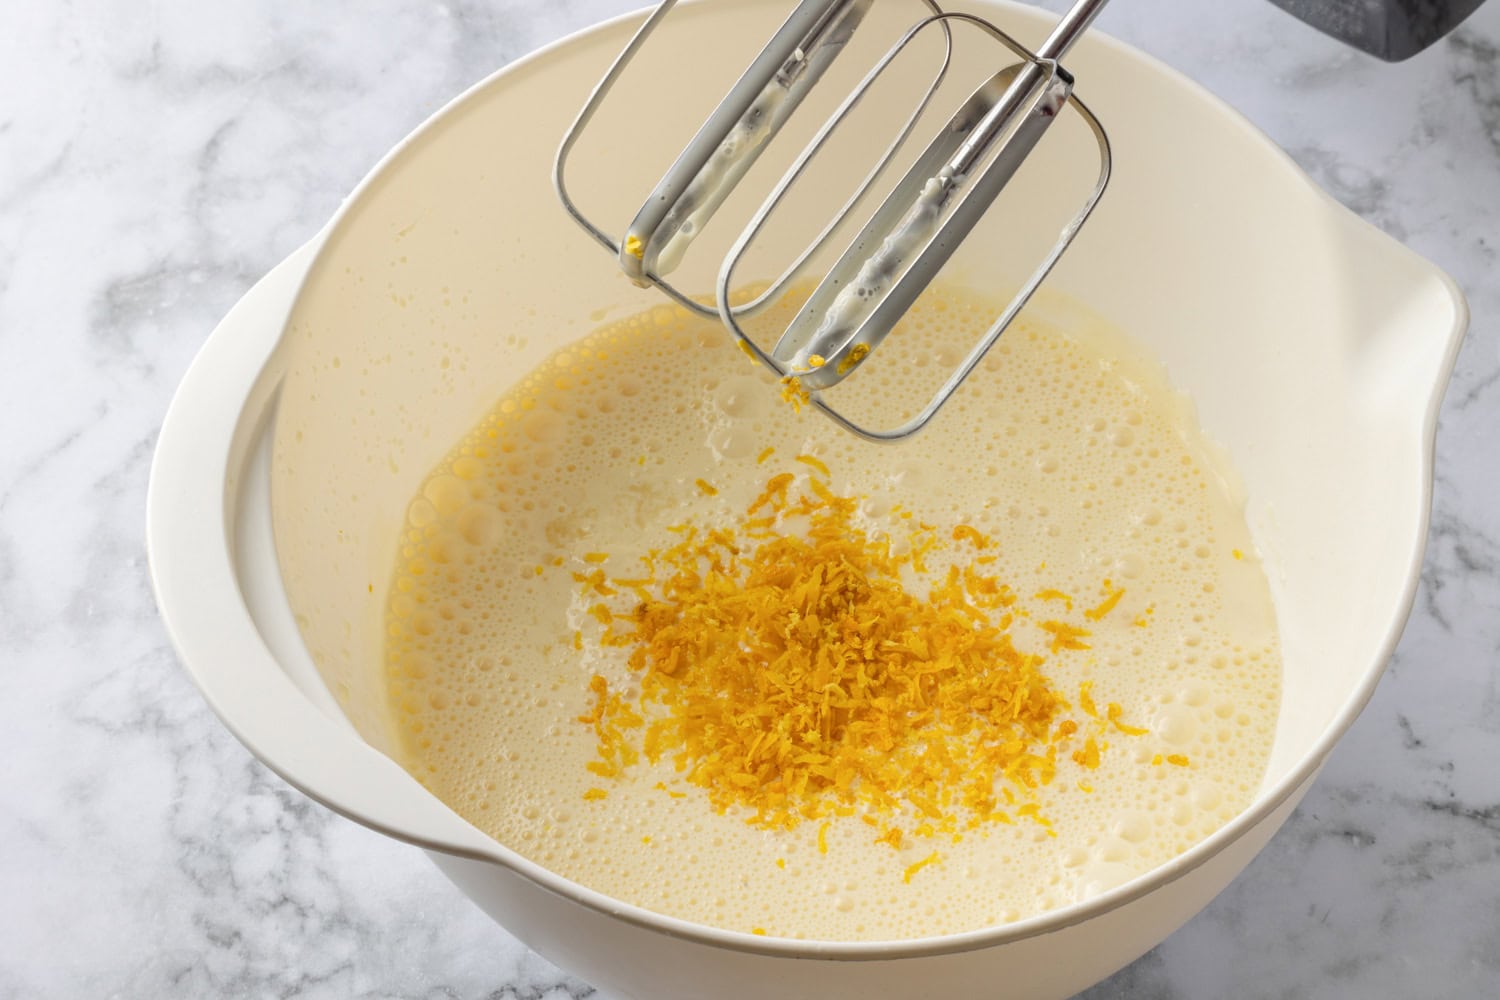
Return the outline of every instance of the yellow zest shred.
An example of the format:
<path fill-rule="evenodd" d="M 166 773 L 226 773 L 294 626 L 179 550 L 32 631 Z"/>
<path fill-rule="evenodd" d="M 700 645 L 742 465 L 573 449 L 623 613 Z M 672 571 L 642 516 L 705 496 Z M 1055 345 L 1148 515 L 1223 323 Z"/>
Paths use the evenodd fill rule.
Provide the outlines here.
<path fill-rule="evenodd" d="M 1117 605 L 1126 592 L 1123 588 L 1117 589 L 1112 587 L 1110 580 L 1106 579 L 1102 584 L 1109 595 L 1098 605 L 1083 612 L 1090 621 L 1098 622 Z"/>
<path fill-rule="evenodd" d="M 585 591 L 606 597 L 612 596 L 617 592 L 606 581 L 605 572 L 601 569 L 596 569 L 588 573 L 572 573 L 575 582 L 582 584 Z"/>
<path fill-rule="evenodd" d="M 1072 754 L 1072 759 L 1081 766 L 1091 770 L 1098 768 L 1100 761 L 1100 748 L 1093 738 L 1089 737 L 1086 741 L 1083 749 Z"/>
<path fill-rule="evenodd" d="M 906 868 L 903 874 L 903 883 L 910 884 L 914 875 L 922 869 L 940 861 L 940 855 L 936 851 L 921 860 L 914 863 Z"/>
<path fill-rule="evenodd" d="M 1119 731 L 1128 735 L 1138 736 L 1147 734 L 1149 730 L 1142 728 L 1127 725 L 1121 721 L 1123 714 L 1123 707 L 1116 703 L 1110 703 L 1107 708 L 1107 717 L 1109 722 Z"/>
<path fill-rule="evenodd" d="M 1235 560 L 1243 560 L 1244 554 L 1241 549 L 1236 548 L 1232 550 L 1232 555 Z"/>
<path fill-rule="evenodd" d="M 583 792 L 583 799 L 587 801 L 593 801 L 602 800 L 607 797 L 607 791 L 596 787 L 592 787 Z"/>
<path fill-rule="evenodd" d="M 826 464 L 816 457 L 810 454 L 800 454 L 796 456 L 796 461 L 800 462 L 807 465 L 816 471 L 822 476 L 826 478 L 830 477 L 830 473 Z"/>
<path fill-rule="evenodd" d="M 717 488 L 702 478 L 695 479 L 695 484 L 701 492 L 708 496 L 716 496 L 719 492 Z"/>
<path fill-rule="evenodd" d="M 597 564 L 607 561 L 608 557 L 608 553 L 598 552 L 589 552 L 584 554 L 583 559 L 586 563 Z"/>
<path fill-rule="evenodd" d="M 659 781 L 655 784 L 654 788 L 663 792 L 671 798 L 678 799 L 686 798 L 686 793 L 671 790 L 664 782 Z"/>
<path fill-rule="evenodd" d="M 1187 756 L 1179 754 L 1172 754 L 1167 757 L 1167 763 L 1175 766 L 1184 767 L 1189 766 L 1189 760 Z"/>
<path fill-rule="evenodd" d="M 634 234 L 628 234 L 626 238 L 624 248 L 626 253 L 638 259 L 643 259 L 644 251 L 644 243 L 638 235 Z"/>
<path fill-rule="evenodd" d="M 1151 762 L 1153 766 L 1161 766 L 1164 762 L 1164 757 L 1160 754 L 1155 754 L 1153 757 Z"/>
<path fill-rule="evenodd" d="M 953 527 L 952 538 L 956 541 L 967 541 L 977 549 L 983 550 L 992 546 L 994 541 L 971 526 L 966 524 L 960 524 Z"/>
<path fill-rule="evenodd" d="M 591 679 L 592 709 L 579 717 L 597 736 L 597 757 L 586 766 L 600 777 L 617 778 L 640 759 L 670 762 L 685 781 L 704 789 L 715 811 L 742 810 L 748 823 L 767 829 L 792 829 L 805 821 L 819 821 L 818 849 L 825 853 L 832 819 L 855 815 L 882 830 L 879 840 L 899 849 L 905 833 L 931 837 L 1023 818 L 1049 827 L 1034 798 L 1052 780 L 1080 725 L 1042 670 L 1046 657 L 1016 648 L 1009 631 L 1016 594 L 964 549 L 948 546 L 931 524 L 903 519 L 905 538 L 869 537 L 856 519 L 858 499 L 837 495 L 815 475 L 802 491 L 792 473 L 772 475 L 737 523 L 727 528 L 674 525 L 675 544 L 648 554 L 635 578 L 606 577 L 601 570 L 573 575 L 583 594 L 613 599 L 589 614 L 600 625 L 599 644 L 624 650 L 639 689 L 630 702 L 598 674 Z M 1052 654 L 1086 648 L 1087 629 L 1063 621 L 1048 621 Z M 1106 745 L 1090 736 L 1070 759 L 1094 770 Z M 1078 692 L 1082 712 L 1099 719 L 1086 681 Z M 984 549 L 991 540 L 960 529 L 953 539 Z M 905 582 L 915 576 L 931 586 L 925 598 L 908 592 Z M 926 559 L 944 560 L 929 571 Z"/>
<path fill-rule="evenodd" d="M 1061 650 L 1085 650 L 1091 647 L 1081 640 L 1089 636 L 1090 632 L 1086 629 L 1066 623 L 1054 620 L 1040 622 L 1040 627 L 1052 636 L 1050 650 L 1055 653 Z"/>
<path fill-rule="evenodd" d="M 1080 684 L 1079 695 L 1079 703 L 1082 710 L 1092 718 L 1099 719 L 1099 714 L 1092 697 L 1092 681 L 1085 681 Z"/>
<path fill-rule="evenodd" d="M 781 398 L 793 407 L 794 412 L 800 412 L 803 405 L 809 402 L 811 397 L 809 391 L 795 375 L 786 375 L 781 380 L 782 387 Z"/>
<path fill-rule="evenodd" d="M 809 354 L 806 360 L 810 368 L 815 369 L 820 368 L 826 365 L 826 358 L 820 355 L 814 354 Z"/>
<path fill-rule="evenodd" d="M 578 721 L 593 726 L 598 740 L 598 759 L 589 761 L 586 766 L 593 773 L 602 777 L 618 777 L 624 770 L 639 760 L 638 751 L 625 738 L 622 730 L 640 728 L 644 721 L 625 701 L 621 695 L 609 691 L 607 681 L 600 675 L 596 674 L 591 677 L 589 688 L 596 699 L 592 710 L 578 717 Z"/>
<path fill-rule="evenodd" d="M 767 447 L 759 454 L 756 460 L 757 464 L 762 464 L 773 455 L 775 451 L 775 447 Z"/>
<path fill-rule="evenodd" d="M 784 870 L 786 866 L 785 858 L 778 858 L 775 863 L 777 867 Z"/>
<path fill-rule="evenodd" d="M 1036 600 L 1049 601 L 1061 602 L 1069 612 L 1073 609 L 1073 602 L 1071 597 L 1067 594 L 1061 591 L 1049 588 L 1038 591 L 1034 596 Z"/>
<path fill-rule="evenodd" d="M 754 927 L 750 930 L 752 934 L 760 936 L 766 936 L 767 933 L 765 929 L 760 927 Z"/>
<path fill-rule="evenodd" d="M 845 357 L 837 365 L 836 370 L 839 375 L 846 375 L 870 353 L 869 344 L 861 343 L 855 345 Z"/>

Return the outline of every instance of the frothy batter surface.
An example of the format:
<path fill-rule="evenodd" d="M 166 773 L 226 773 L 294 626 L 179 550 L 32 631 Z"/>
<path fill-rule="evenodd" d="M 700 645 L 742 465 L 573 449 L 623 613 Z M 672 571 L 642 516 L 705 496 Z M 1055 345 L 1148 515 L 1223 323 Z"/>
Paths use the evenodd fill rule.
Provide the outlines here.
<path fill-rule="evenodd" d="M 1187 411 L 1150 366 L 1085 346 L 1032 319 L 1013 325 L 978 373 L 924 434 L 898 447 L 862 443 L 812 412 L 795 413 L 717 326 L 662 306 L 568 346 L 509 393 L 432 474 L 411 506 L 387 615 L 389 693 L 408 768 L 456 811 L 516 851 L 582 884 L 656 911 L 727 928 L 832 941 L 930 936 L 1011 921 L 1100 893 L 1175 856 L 1240 812 L 1259 785 L 1272 742 L 1280 694 L 1280 661 L 1269 593 L 1236 499 L 1223 484 Z M 620 729 L 634 759 L 601 767 L 600 687 L 633 713 L 666 711 L 640 699 L 642 670 L 630 668 L 631 644 L 604 639 L 630 632 L 632 607 L 662 591 L 639 584 L 685 534 L 740 531 L 770 481 L 782 482 L 786 498 L 848 497 L 850 529 L 902 553 L 936 538 L 925 559 L 899 569 L 908 591 L 922 598 L 951 564 L 992 580 L 1010 597 L 983 612 L 1038 668 L 1062 705 L 1034 750 L 1053 761 L 1038 781 L 996 776 L 991 815 L 981 817 L 958 790 L 935 812 L 903 800 L 890 810 L 833 796 L 802 820 L 772 822 L 675 766 L 671 751 L 653 764 L 641 746 L 647 727 Z M 928 335 L 964 343 L 985 302 L 950 290 L 910 319 Z M 917 405 L 893 378 L 869 378 L 869 393 L 894 416 Z M 884 372 L 900 371 L 903 339 L 895 333 L 882 348 Z M 1084 633 L 1059 644 L 1059 622 Z"/>

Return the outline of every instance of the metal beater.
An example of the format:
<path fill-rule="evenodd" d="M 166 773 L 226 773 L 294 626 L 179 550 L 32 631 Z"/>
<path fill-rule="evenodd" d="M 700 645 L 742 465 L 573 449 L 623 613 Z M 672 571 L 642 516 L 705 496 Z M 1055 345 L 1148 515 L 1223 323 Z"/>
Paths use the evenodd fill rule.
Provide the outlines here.
<path fill-rule="evenodd" d="M 948 12 L 925 0 L 932 13 L 915 23 L 872 68 L 804 148 L 734 242 L 719 271 L 715 307 L 704 306 L 666 280 L 692 242 L 847 44 L 874 0 L 801 0 L 651 192 L 621 238 L 612 237 L 585 217 L 568 194 L 564 173 L 570 151 L 629 62 L 677 2 L 662 0 L 601 79 L 562 141 L 553 170 L 556 189 L 569 214 L 616 257 L 625 273 L 639 284 L 657 286 L 682 305 L 705 316 L 718 317 L 749 352 L 785 381 L 796 381 L 810 402 L 847 429 L 870 440 L 902 440 L 927 424 L 1011 323 L 1070 244 L 1105 190 L 1112 164 L 1108 139 L 1097 119 L 1072 93 L 1073 78 L 1059 63 L 1107 1 L 1078 0 L 1034 53 L 986 20 L 968 13 Z M 859 370 L 951 257 L 1068 104 L 1082 116 L 1098 142 L 1101 170 L 1081 208 L 1006 307 L 921 411 L 895 428 L 863 427 L 835 408 L 822 393 Z M 951 45 L 950 25 L 970 24 L 992 37 L 1017 59 L 977 88 L 905 174 L 823 278 L 769 353 L 747 336 L 741 321 L 775 300 L 833 233 L 908 137 L 942 80 L 946 59 L 903 127 L 850 199 L 779 278 L 748 303 L 730 304 L 736 267 L 786 193 L 893 60 L 923 31 L 939 30 Z"/>

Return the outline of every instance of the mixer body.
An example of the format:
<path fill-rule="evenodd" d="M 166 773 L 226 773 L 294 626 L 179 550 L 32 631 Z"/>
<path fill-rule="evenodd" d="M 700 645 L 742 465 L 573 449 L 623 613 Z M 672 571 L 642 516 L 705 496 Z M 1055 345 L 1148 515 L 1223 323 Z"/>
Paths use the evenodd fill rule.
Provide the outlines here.
<path fill-rule="evenodd" d="M 1271 0 L 1274 4 L 1322 31 L 1367 53 L 1392 62 L 1407 59 L 1449 34 L 1482 4 L 1484 0 Z"/>

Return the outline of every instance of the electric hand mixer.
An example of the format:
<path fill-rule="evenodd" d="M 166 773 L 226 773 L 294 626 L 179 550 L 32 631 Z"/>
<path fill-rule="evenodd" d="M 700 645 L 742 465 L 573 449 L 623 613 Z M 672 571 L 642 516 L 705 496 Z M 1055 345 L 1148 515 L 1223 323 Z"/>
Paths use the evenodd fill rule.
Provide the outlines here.
<path fill-rule="evenodd" d="M 719 319 L 752 355 L 841 425 L 864 438 L 889 441 L 907 437 L 927 424 L 1010 325 L 1071 243 L 1103 194 L 1111 169 L 1110 142 L 1096 117 L 1072 94 L 1073 78 L 1059 63 L 1105 5 L 1106 0 L 1077 0 L 1035 52 L 975 14 L 942 11 L 933 0 L 920 0 L 928 11 L 867 72 L 787 169 L 721 261 L 712 307 L 702 304 L 667 280 L 696 238 L 848 44 L 872 9 L 874 0 L 801 0 L 663 176 L 621 237 L 614 237 L 587 219 L 568 192 L 565 175 L 569 154 L 619 77 L 677 2 L 664 0 L 649 15 L 592 93 L 564 138 L 555 161 L 554 183 L 566 209 L 582 227 L 613 254 L 632 281 L 656 286 L 689 310 Z M 1098 179 L 1053 244 L 923 408 L 894 428 L 866 427 L 831 404 L 822 394 L 861 368 L 975 227 L 1065 107 L 1075 109 L 1098 141 Z M 958 109 L 869 218 L 768 351 L 748 336 L 742 322 L 776 300 L 840 226 L 910 134 L 937 88 L 947 60 L 861 186 L 777 280 L 745 303 L 730 300 L 738 265 L 788 191 L 896 57 L 920 34 L 937 31 L 951 44 L 951 26 L 961 23 L 979 28 L 1018 61 L 986 79 Z M 1416 13 L 1411 0 L 1366 0 L 1359 19 L 1340 14 L 1348 0 L 1273 0 L 1298 16 L 1372 54 L 1391 60 L 1407 58 L 1457 26 L 1483 0 L 1440 0 Z"/>

